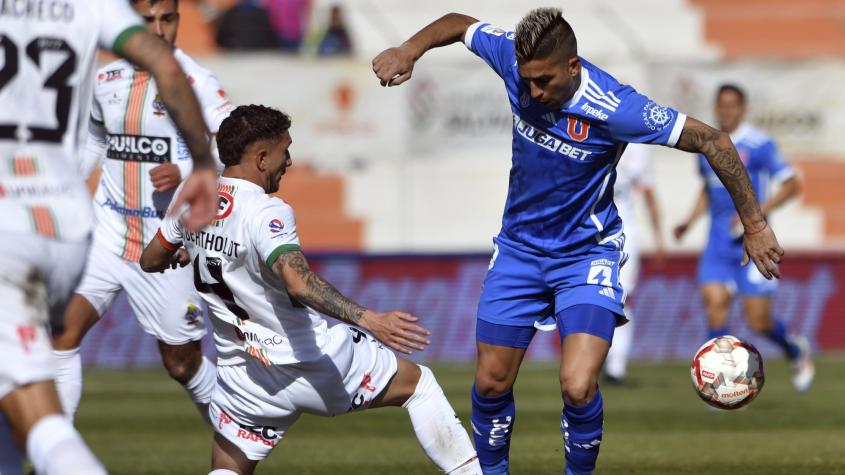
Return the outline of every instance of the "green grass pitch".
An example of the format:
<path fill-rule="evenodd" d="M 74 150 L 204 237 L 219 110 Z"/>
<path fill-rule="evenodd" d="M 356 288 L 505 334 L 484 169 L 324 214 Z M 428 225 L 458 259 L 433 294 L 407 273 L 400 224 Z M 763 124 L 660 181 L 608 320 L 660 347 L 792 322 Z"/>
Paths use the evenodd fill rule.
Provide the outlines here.
<path fill-rule="evenodd" d="M 634 364 L 629 372 L 638 385 L 634 388 L 603 388 L 605 403 L 605 432 L 596 474 L 845 474 L 845 359 L 830 357 L 817 361 L 817 380 L 810 394 L 798 395 L 791 388 L 787 364 L 771 359 L 767 363 L 767 379 L 762 394 L 746 410 L 727 412 L 708 410 L 691 389 L 687 364 Z M 77 421 L 79 430 L 113 474 L 204 474 L 209 471 L 211 430 L 203 424 L 182 389 L 161 370 L 112 371 L 94 370 L 85 373 L 85 391 Z M 386 408 L 334 418 L 303 416 L 269 458 L 260 464 L 257 473 L 324 474 L 430 474 L 439 473 L 418 447 L 404 409 Z M 514 474 L 562 474 L 563 460 L 559 421 L 560 401 L 556 366 L 529 364 L 523 368 L 516 385 L 517 420 L 511 447 L 511 467 Z M 432 365 L 440 382 L 465 424 L 468 428 L 471 365 Z"/>

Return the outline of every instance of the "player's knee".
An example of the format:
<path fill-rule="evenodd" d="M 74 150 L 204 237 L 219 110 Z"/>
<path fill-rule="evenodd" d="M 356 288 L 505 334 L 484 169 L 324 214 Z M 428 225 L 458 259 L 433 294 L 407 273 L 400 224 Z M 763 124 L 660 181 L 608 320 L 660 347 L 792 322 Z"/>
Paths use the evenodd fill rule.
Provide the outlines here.
<path fill-rule="evenodd" d="M 594 396 L 597 388 L 595 378 L 577 374 L 572 375 L 562 374 L 560 379 L 561 385 L 562 397 L 566 403 L 572 404 L 580 406 L 588 403 Z"/>
<path fill-rule="evenodd" d="M 484 368 L 479 367 L 476 373 L 475 382 L 476 391 L 480 396 L 489 397 L 494 397 L 508 392 L 512 387 L 514 383 L 514 377 L 504 366 L 496 366 L 492 367 Z"/>
<path fill-rule="evenodd" d="M 163 363 L 171 378 L 183 385 L 187 384 L 194 376 L 199 368 L 199 364 L 194 361 L 193 355 L 186 357 L 183 355 L 168 353 L 163 353 L 162 356 Z M 198 362 L 201 363 L 201 356 Z"/>

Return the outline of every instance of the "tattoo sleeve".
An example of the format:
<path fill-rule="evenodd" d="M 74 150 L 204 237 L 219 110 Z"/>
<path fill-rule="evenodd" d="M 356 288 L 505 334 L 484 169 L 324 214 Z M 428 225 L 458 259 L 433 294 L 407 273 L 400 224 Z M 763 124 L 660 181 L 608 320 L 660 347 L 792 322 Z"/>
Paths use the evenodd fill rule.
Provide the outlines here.
<path fill-rule="evenodd" d="M 365 308 L 350 300 L 343 295 L 329 283 L 317 274 L 311 271 L 304 256 L 301 252 L 295 251 L 282 254 L 277 260 L 273 267 L 274 272 L 281 276 L 292 272 L 302 284 L 302 290 L 296 293 L 295 298 L 300 302 L 320 312 L 356 326 L 366 310 Z"/>
<path fill-rule="evenodd" d="M 751 227 L 758 223 L 762 222 L 764 218 L 745 167 L 728 135 L 692 118 L 688 118 L 675 148 L 689 152 L 703 154 L 714 171 L 730 194 L 740 217 L 746 228 Z"/>

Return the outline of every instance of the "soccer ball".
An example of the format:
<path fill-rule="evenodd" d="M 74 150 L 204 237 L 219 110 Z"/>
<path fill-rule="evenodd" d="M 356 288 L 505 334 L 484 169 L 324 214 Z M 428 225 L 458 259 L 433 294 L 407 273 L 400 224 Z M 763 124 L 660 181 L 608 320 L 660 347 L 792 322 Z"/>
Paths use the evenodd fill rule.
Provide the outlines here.
<path fill-rule="evenodd" d="M 719 409 L 731 410 L 740 408 L 751 402 L 762 390 L 764 383 L 764 371 L 762 357 L 754 346 L 733 336 L 726 335 L 706 341 L 697 351 L 691 365 L 691 378 L 694 389 L 700 398 L 708 404 Z"/>

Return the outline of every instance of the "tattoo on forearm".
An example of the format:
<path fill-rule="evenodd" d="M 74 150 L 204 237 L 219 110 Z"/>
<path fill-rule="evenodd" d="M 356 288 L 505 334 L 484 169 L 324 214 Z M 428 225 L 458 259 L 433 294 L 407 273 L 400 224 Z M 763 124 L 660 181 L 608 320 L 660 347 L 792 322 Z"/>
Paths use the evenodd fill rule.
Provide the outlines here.
<path fill-rule="evenodd" d="M 733 144 L 718 131 L 702 123 L 688 123 L 682 132 L 676 147 L 687 152 L 703 154 L 725 187 L 729 192 L 740 216 L 746 224 L 764 218 L 745 167 L 739 157 Z"/>
<path fill-rule="evenodd" d="M 294 271 L 306 284 L 306 294 L 296 296 L 300 302 L 322 313 L 352 324 L 358 324 L 366 309 L 347 298 L 320 276 L 310 270 L 302 252 L 288 252 L 279 257 L 278 262 Z"/>

